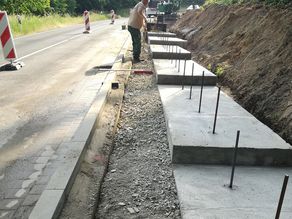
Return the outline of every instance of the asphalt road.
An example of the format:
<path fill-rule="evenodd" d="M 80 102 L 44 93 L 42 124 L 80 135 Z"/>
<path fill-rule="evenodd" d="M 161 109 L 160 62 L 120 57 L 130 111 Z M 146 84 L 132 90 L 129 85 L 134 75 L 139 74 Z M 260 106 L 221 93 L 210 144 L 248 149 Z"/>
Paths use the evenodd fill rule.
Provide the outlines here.
<path fill-rule="evenodd" d="M 121 24 L 125 24 L 126 20 L 118 19 L 114 25 L 110 25 L 108 20 L 91 24 L 91 34 L 83 34 L 84 25 L 76 25 L 14 39 L 19 60 L 24 62 L 25 66 L 17 71 L 0 71 L 0 219 L 10 216 L 14 218 L 18 215 L 27 215 L 36 201 L 44 185 L 38 187 L 39 191 L 32 195 L 28 192 L 32 190 L 25 186 L 28 179 L 32 185 L 41 174 L 49 177 L 53 172 L 53 168 L 46 174 L 40 171 L 40 164 L 46 166 L 48 162 L 38 162 L 40 156 L 54 151 L 60 144 L 73 135 L 83 117 L 88 110 L 93 99 L 96 95 L 96 91 L 86 89 L 95 84 L 100 87 L 107 73 L 100 74 L 93 70 L 95 66 L 114 63 L 121 48 L 129 35 L 126 31 L 121 29 Z M 5 61 L 0 58 L 0 65 Z"/>

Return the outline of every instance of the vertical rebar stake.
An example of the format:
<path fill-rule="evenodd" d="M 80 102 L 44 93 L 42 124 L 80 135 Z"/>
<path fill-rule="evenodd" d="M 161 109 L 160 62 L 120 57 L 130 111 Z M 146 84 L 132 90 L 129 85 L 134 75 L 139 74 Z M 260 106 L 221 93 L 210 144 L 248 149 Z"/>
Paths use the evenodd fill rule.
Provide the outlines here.
<path fill-rule="evenodd" d="M 199 104 L 199 108 L 198 112 L 200 113 L 201 109 L 202 95 L 203 93 L 204 81 L 204 72 L 203 70 L 202 77 L 201 86 L 200 97 Z"/>
<path fill-rule="evenodd" d="M 175 68 L 177 65 L 177 58 L 176 56 L 175 63 Z M 178 49 L 176 45 L 176 54 L 179 52 L 177 51 Z"/>
<path fill-rule="evenodd" d="M 184 90 L 185 74 L 186 70 L 186 57 L 184 63 L 184 68 L 182 82 L 182 90 Z"/>
<path fill-rule="evenodd" d="M 219 85 L 218 90 L 217 101 L 216 106 L 215 115 L 213 127 L 213 134 L 215 134 L 216 125 L 217 117 L 218 110 L 219 104 L 220 92 L 221 88 Z"/>
<path fill-rule="evenodd" d="M 193 79 L 194 67 L 194 63 L 192 63 L 192 70 L 191 83 L 190 91 L 190 95 L 189 99 L 193 98 L 192 97 L 192 93 L 193 81 Z"/>
<path fill-rule="evenodd" d="M 238 147 L 240 132 L 238 129 L 237 134 L 236 141 L 234 150 L 233 161 L 232 166 L 231 177 L 229 187 L 230 188 L 232 189 L 233 185 L 234 172 L 235 168 L 237 155 Z"/>
<path fill-rule="evenodd" d="M 180 72 L 180 60 L 179 58 L 178 65 L 178 72 Z M 181 48 L 179 51 L 179 54 L 181 54 Z"/>
<path fill-rule="evenodd" d="M 280 217 L 281 210 L 285 194 L 287 185 L 289 178 L 289 176 L 287 175 L 285 175 L 283 183 L 281 192 L 279 201 L 276 214 L 275 219 L 279 219 Z"/>
<path fill-rule="evenodd" d="M 173 49 L 174 51 L 173 46 L 172 44 L 171 49 L 171 65 L 173 62 L 173 58 L 172 60 L 173 56 Z"/>

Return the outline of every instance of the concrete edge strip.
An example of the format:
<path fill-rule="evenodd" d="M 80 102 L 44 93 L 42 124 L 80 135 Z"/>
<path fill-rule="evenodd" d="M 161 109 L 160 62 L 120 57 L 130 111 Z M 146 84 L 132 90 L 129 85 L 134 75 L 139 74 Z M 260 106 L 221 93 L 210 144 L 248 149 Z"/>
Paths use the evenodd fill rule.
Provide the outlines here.
<path fill-rule="evenodd" d="M 94 131 L 93 131 L 99 118 L 101 114 L 110 90 L 112 81 L 115 77 L 115 73 L 113 72 L 108 74 L 105 80 L 103 85 L 99 91 L 99 93 L 93 103 L 88 112 L 75 133 L 74 136 L 70 142 L 73 144 L 78 145 L 74 148 L 75 150 L 75 154 L 69 161 L 65 161 L 63 165 L 59 167 L 51 177 L 46 188 L 42 193 L 31 213 L 28 219 L 38 219 L 40 218 L 45 219 L 58 218 L 58 217 L 62 210 L 66 197 L 69 193 L 80 168 L 82 159 L 84 155 L 88 144 L 89 144 Z M 115 66 L 114 64 L 113 70 Z"/>
<path fill-rule="evenodd" d="M 73 139 L 69 142 L 74 143 L 78 142 L 78 151 L 75 156 L 71 160 L 67 161 L 57 169 L 51 177 L 46 188 L 42 193 L 38 201 L 30 214 L 29 219 L 37 219 L 41 218 L 46 219 L 57 218 L 61 211 L 63 206 L 64 201 L 66 196 L 69 192 L 80 167 L 80 163 L 84 154 L 87 144 L 90 140 L 91 132 L 93 129 L 98 116 L 101 112 L 107 96 L 110 86 L 110 80 L 114 77 L 108 77 L 107 82 L 102 86 L 98 96 L 87 114 L 81 123 L 75 134 Z M 95 115 L 91 110 L 92 107 L 94 107 L 97 113 Z M 98 106 L 95 105 L 98 103 Z"/>

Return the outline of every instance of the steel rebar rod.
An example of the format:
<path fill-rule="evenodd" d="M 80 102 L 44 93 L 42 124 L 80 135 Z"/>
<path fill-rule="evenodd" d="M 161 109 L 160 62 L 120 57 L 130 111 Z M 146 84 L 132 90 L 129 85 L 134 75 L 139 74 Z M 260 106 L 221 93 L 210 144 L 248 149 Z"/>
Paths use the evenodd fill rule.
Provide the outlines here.
<path fill-rule="evenodd" d="M 214 122 L 213 127 L 213 134 L 215 134 L 216 125 L 218 110 L 219 105 L 220 93 L 221 88 L 219 85 L 218 89 L 217 100 L 215 114 Z"/>
<path fill-rule="evenodd" d="M 192 93 L 193 83 L 193 79 L 194 67 L 194 63 L 192 63 L 192 70 L 191 81 L 190 94 L 189 100 L 190 99 L 192 98 Z"/>
<path fill-rule="evenodd" d="M 281 210 L 285 194 L 287 185 L 289 178 L 289 176 L 287 175 L 285 175 L 283 183 L 281 192 L 278 205 L 276 214 L 275 219 L 279 219 L 280 217 Z"/>
<path fill-rule="evenodd" d="M 235 146 L 234 151 L 232 166 L 231 176 L 230 181 L 229 188 L 232 188 L 233 186 L 234 173 L 235 169 L 236 162 L 237 156 L 238 147 L 240 132 L 238 129 L 237 133 Z"/>
<path fill-rule="evenodd" d="M 204 83 L 204 72 L 203 70 L 202 76 L 201 87 L 200 96 L 199 105 L 199 109 L 198 111 L 200 114 L 201 110 L 201 106 L 202 98 Z"/>
<path fill-rule="evenodd" d="M 185 57 L 184 68 L 182 82 L 182 90 L 184 90 L 185 74 L 186 70 L 186 59 Z"/>

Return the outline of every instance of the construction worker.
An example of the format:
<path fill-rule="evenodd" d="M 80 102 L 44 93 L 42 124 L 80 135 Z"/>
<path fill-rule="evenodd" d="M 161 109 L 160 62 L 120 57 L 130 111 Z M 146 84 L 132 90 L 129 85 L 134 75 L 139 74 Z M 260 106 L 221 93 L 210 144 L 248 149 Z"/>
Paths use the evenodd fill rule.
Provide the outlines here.
<path fill-rule="evenodd" d="M 144 25 L 145 31 L 146 29 L 147 19 L 145 13 L 145 11 L 149 1 L 147 0 L 141 0 L 141 2 L 137 3 L 133 9 L 131 11 L 130 16 L 128 22 L 128 30 L 130 33 L 132 38 L 133 52 L 133 62 L 136 63 L 142 61 L 140 60 L 141 46 L 141 34 L 140 30 Z"/>

